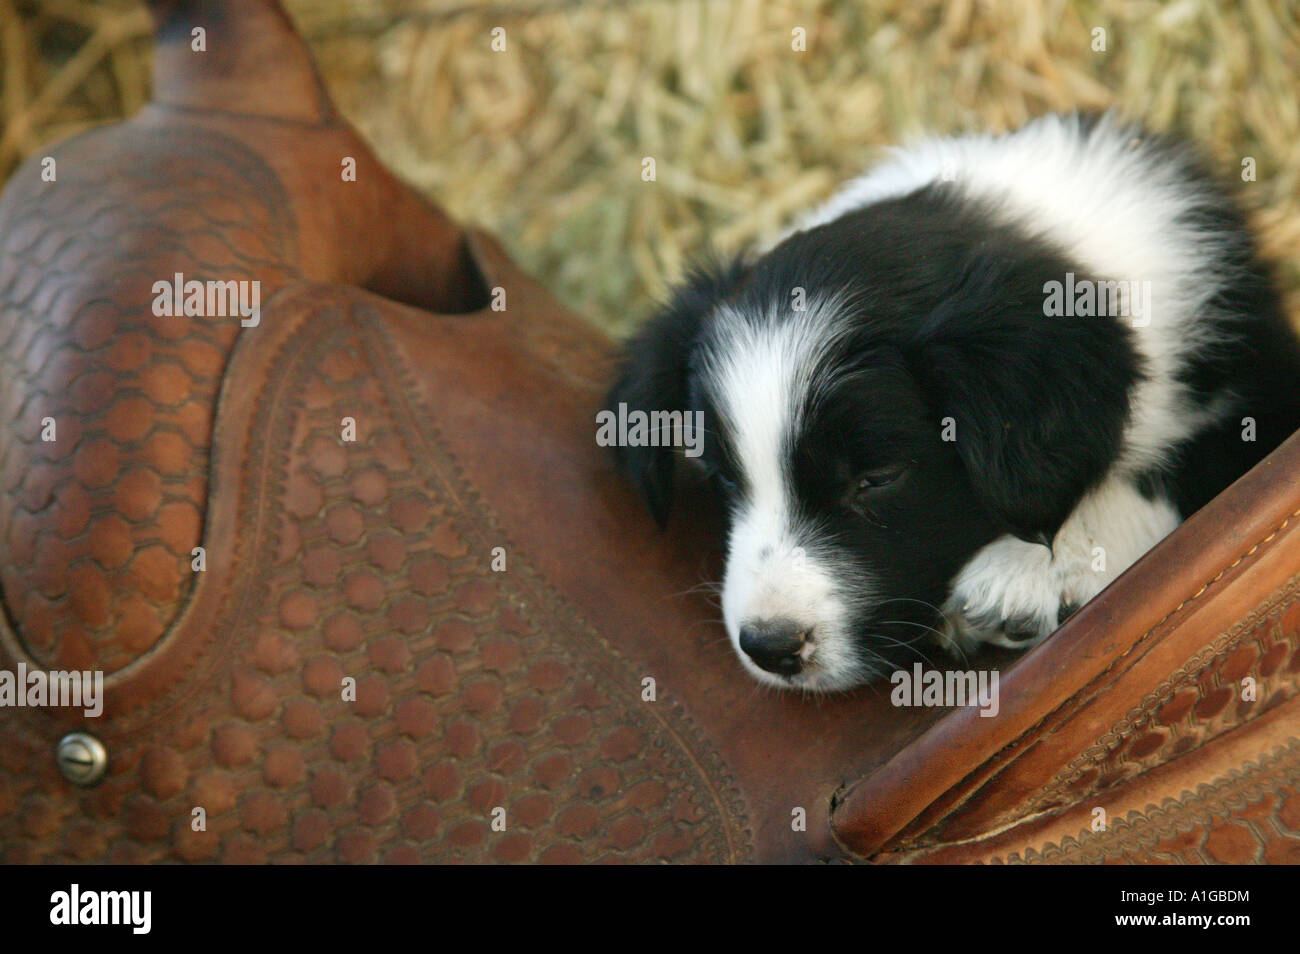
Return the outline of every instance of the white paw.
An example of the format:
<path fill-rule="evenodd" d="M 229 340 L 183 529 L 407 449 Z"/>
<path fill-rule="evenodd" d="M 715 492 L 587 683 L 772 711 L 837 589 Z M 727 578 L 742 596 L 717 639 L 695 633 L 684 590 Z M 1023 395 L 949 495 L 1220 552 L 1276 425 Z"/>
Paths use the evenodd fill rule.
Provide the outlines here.
<path fill-rule="evenodd" d="M 1050 547 L 1009 536 L 1001 537 L 978 552 L 958 573 L 944 610 L 948 619 L 944 628 L 953 646 L 965 650 L 982 643 L 1013 648 L 1028 648 L 1050 635 L 1070 612 L 1089 601 L 1138 558 L 1177 526 L 1180 517 L 1165 499 L 1148 500 L 1126 480 L 1109 479 L 1085 497 L 1062 526 Z"/>

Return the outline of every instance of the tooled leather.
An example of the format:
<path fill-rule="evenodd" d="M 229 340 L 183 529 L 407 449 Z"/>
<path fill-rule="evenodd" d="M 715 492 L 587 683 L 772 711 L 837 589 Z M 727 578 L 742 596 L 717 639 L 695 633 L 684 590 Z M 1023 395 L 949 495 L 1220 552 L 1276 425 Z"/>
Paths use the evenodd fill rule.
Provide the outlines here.
<path fill-rule="evenodd" d="M 1077 801 L 1099 793 L 1161 763 L 1188 754 L 1229 728 L 1240 726 L 1294 696 L 1300 688 L 1300 579 L 1298 575 L 1158 686 L 1096 742 L 1063 768 L 1030 805 L 1030 812 Z M 1254 679 L 1255 698 L 1243 698 L 1243 679 Z"/>
<path fill-rule="evenodd" d="M 284 189 L 256 155 L 229 137 L 176 124 L 164 132 L 118 127 L 80 137 L 73 148 L 54 150 L 56 181 L 41 183 L 37 162 L 20 170 L 0 209 L 0 548 L 0 587 L 6 612 L 24 652 L 46 667 L 118 671 L 154 648 L 189 597 L 191 549 L 199 544 L 206 498 L 212 411 L 223 369 L 240 327 L 237 318 L 158 318 L 153 315 L 154 283 L 182 272 L 185 279 L 261 280 L 264 302 L 279 284 L 296 275 L 295 224 Z M 54 419 L 55 441 L 41 439 L 45 418 Z M 182 189 L 168 173 L 180 165 L 187 170 Z"/>
<path fill-rule="evenodd" d="M 1111 821 L 1103 831 L 1090 831 L 1036 848 L 1013 851 L 994 862 L 1013 864 L 1058 863 L 1081 864 L 1114 863 L 1143 864 L 1195 863 L 1245 864 L 1249 863 L 1300 864 L 1300 739 L 1294 739 L 1288 746 L 1219 779 L 1198 786 L 1196 791 L 1180 793 L 1146 809 Z"/>
<path fill-rule="evenodd" d="M 71 794 L 53 771 L 37 715 L 24 713 L 0 734 L 0 770 L 15 783 L 0 794 L 0 831 L 4 860 L 443 861 L 744 860 L 750 856 L 750 834 L 735 784 L 678 706 L 640 702 L 638 680 L 617 653 L 511 549 L 509 573 L 490 572 L 490 546 L 507 541 L 487 507 L 461 477 L 437 434 L 434 410 L 418 404 L 401 361 L 384 343 L 381 320 L 336 291 L 313 290 L 314 305 L 264 376 L 242 459 L 237 551 L 209 554 L 237 576 L 221 596 L 212 645 L 161 701 L 111 725 L 111 775 L 96 789 Z M 350 415 L 362 420 L 355 446 L 340 441 L 340 421 Z M 341 700 L 342 679 L 357 679 L 356 702 Z M 207 831 L 191 830 L 196 806 L 207 812 Z M 505 832 L 491 829 L 495 808 L 504 809 Z"/>
<path fill-rule="evenodd" d="M 1300 601 L 1299 575 L 1262 600 L 1242 621 L 1189 659 L 1091 745 L 1082 750 L 1028 800 L 1006 805 L 991 825 L 1004 826 L 1099 795 L 1157 765 L 1188 754 L 1229 729 L 1245 723 L 1292 697 L 1300 685 Z M 966 790 L 946 807 L 923 813 L 890 841 L 889 851 L 907 851 L 938 847 L 951 839 L 971 807 L 980 806 L 985 796 L 996 790 L 1000 772 L 1015 761 L 1016 753 L 1029 742 L 1055 731 L 1072 717 L 1113 671 L 1113 666 L 1094 680 L 1093 684 L 1039 722 L 993 760 L 1001 765 L 990 774 L 987 766 L 979 766 L 980 782 L 970 777 L 961 787 Z M 1230 572 L 1278 540 L 1281 532 L 1298 516 L 1292 513 L 1274 530 L 1164 616 L 1163 620 L 1128 647 L 1127 655 Z M 1247 675 L 1256 678 L 1256 703 L 1241 698 L 1239 680 Z M 1238 682 L 1234 689 L 1224 681 Z"/>

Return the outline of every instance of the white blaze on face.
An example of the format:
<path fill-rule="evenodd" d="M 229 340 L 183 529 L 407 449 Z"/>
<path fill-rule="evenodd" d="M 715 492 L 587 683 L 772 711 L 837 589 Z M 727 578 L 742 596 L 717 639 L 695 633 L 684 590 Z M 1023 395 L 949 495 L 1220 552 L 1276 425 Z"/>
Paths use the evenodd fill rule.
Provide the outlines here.
<path fill-rule="evenodd" d="M 733 515 L 722 598 L 724 620 L 734 648 L 749 671 L 760 681 L 784 687 L 831 689 L 854 685 L 861 670 L 850 643 L 849 620 L 833 553 L 820 545 L 816 529 L 799 520 L 792 486 L 789 455 L 810 399 L 827 381 L 818 381 L 818 366 L 845 326 L 835 303 L 808 303 L 808 309 L 754 322 L 724 308 L 713 322 L 702 373 L 740 473 L 740 497 Z M 778 677 L 759 668 L 739 647 L 741 627 L 786 620 L 808 633 L 803 672 L 792 678 Z"/>

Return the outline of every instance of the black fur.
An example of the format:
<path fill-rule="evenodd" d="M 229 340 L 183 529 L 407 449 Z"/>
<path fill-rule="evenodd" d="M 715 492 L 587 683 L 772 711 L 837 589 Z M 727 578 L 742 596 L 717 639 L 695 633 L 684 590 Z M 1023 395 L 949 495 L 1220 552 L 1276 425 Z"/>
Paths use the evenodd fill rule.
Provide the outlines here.
<path fill-rule="evenodd" d="M 632 410 L 685 410 L 689 403 L 689 365 L 704 317 L 743 281 L 747 267 L 739 258 L 730 261 L 716 260 L 696 268 L 675 292 L 666 306 L 631 339 L 617 382 L 611 390 L 607 402 L 612 410 L 622 403 Z M 665 434 L 659 446 L 615 447 L 620 466 L 642 494 L 661 528 L 667 523 L 672 501 L 675 455 Z"/>
<path fill-rule="evenodd" d="M 862 610 L 855 626 L 871 657 L 894 665 L 916 656 L 907 645 L 936 623 L 954 575 L 974 553 L 1006 532 L 1047 545 L 1086 491 L 1103 479 L 1119 453 L 1143 366 L 1126 320 L 1115 316 L 1056 318 L 1044 315 L 1044 283 L 1073 272 L 1077 280 L 1102 279 L 1046 241 L 1000 221 L 996 213 L 945 185 L 931 185 L 903 197 L 880 202 L 789 238 L 759 260 L 715 263 L 697 270 L 631 342 L 621 377 L 608 402 L 646 410 L 703 411 L 707 429 L 702 461 L 724 498 L 744 496 L 743 475 L 727 444 L 728 423 L 713 406 L 702 362 L 713 346 L 708 327 L 721 303 L 750 323 L 789 320 L 792 289 L 803 288 L 807 297 L 841 295 L 853 326 L 815 375 L 824 388 L 782 458 L 804 525 L 817 525 L 821 542 L 850 557 L 881 594 L 909 594 Z M 1228 420 L 1173 451 L 1166 465 L 1141 476 L 1137 484 L 1148 497 L 1166 493 L 1184 517 L 1200 507 L 1300 426 L 1300 344 L 1286 323 L 1267 268 L 1260 263 L 1242 215 L 1227 192 L 1206 187 L 1219 198 L 1194 213 L 1233 237 L 1223 261 L 1239 278 L 1209 306 L 1222 329 L 1221 344 L 1203 350 L 1183 373 L 1201 403 L 1232 401 Z M 649 447 L 619 449 L 620 461 L 662 526 L 671 508 L 674 451 Z M 1160 146 L 1191 181 L 1207 175 L 1185 149 L 1167 141 Z M 1241 440 L 1242 417 L 1255 419 L 1256 441 Z M 944 440 L 945 422 L 956 428 L 956 440 Z M 1062 605 L 1061 618 L 1078 608 Z"/>
<path fill-rule="evenodd" d="M 844 216 L 824 226 L 792 236 L 754 266 L 739 260 L 698 270 L 630 343 L 622 377 L 609 396 L 610 406 L 624 401 L 630 408 L 707 411 L 704 396 L 692 396 L 690 372 L 703 318 L 722 301 L 731 300 L 744 314 L 782 320 L 769 304 L 789 302 L 792 288 L 848 293 L 859 325 L 840 361 L 857 363 L 868 378 L 878 373 L 872 363 L 889 355 L 916 391 L 926 413 L 914 425 L 937 442 L 943 419 L 951 416 L 962 439 L 955 442 L 972 492 L 999 529 L 1033 539 L 1050 538 L 1084 490 L 1101 477 L 1115 453 L 1128 411 L 1128 390 L 1140 369 L 1125 327 L 1116 317 L 1076 320 L 1043 318 L 1043 277 L 1085 273 L 1047 245 L 998 224 L 939 186 Z M 663 524 L 671 504 L 672 451 L 662 448 L 620 448 L 621 462 Z M 859 415 L 892 408 L 895 388 L 881 386 L 853 408 Z M 848 427 L 832 440 L 849 441 L 857 428 Z"/>
<path fill-rule="evenodd" d="M 1178 449 L 1167 466 L 1145 478 L 1165 491 L 1183 516 L 1193 514 L 1290 436 L 1300 425 L 1300 340 L 1288 325 L 1270 264 L 1260 257 L 1245 215 L 1228 183 L 1219 181 L 1195 152 L 1179 141 L 1163 137 L 1150 137 L 1169 163 L 1176 165 L 1183 179 L 1199 184 L 1204 199 L 1189 217 L 1191 222 L 1230 238 L 1220 252 L 1221 266 L 1235 277 L 1228 286 L 1208 303 L 1206 311 L 1218 332 L 1218 344 L 1198 350 L 1184 369 L 1180 378 L 1192 387 L 1201 403 L 1226 399 L 1234 411 L 1220 425 L 1204 431 Z M 1243 440 L 1247 418 L 1255 423 L 1255 440 Z"/>

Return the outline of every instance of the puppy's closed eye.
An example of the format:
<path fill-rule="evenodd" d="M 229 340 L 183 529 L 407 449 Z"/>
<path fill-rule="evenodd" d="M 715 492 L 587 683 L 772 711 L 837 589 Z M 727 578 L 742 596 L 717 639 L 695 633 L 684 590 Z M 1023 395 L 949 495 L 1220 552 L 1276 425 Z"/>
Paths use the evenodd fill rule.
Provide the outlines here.
<path fill-rule="evenodd" d="M 855 488 L 856 493 L 864 493 L 889 487 L 895 484 L 904 476 L 906 469 L 905 465 L 892 465 L 868 470 L 861 473 L 856 481 Z"/>

